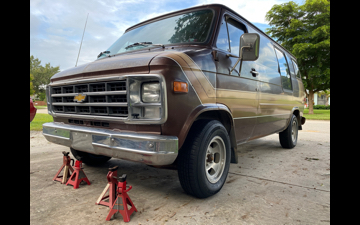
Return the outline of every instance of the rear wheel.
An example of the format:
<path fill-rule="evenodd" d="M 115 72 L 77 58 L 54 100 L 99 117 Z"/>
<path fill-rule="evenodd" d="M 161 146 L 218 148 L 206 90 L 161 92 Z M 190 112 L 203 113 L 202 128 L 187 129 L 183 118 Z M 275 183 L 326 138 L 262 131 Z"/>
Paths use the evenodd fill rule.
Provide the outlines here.
<path fill-rule="evenodd" d="M 292 117 L 288 127 L 283 131 L 279 133 L 279 140 L 282 147 L 290 149 L 295 147 L 297 143 L 298 135 L 298 121 L 296 116 L 294 115 L 292 115 Z"/>
<path fill-rule="evenodd" d="M 199 198 L 205 198 L 213 195 L 220 191 L 226 180 L 229 169 L 231 153 L 230 150 L 230 139 L 224 126 L 219 121 L 213 120 L 201 120 L 195 122 L 188 135 L 187 139 L 179 153 L 178 162 L 178 174 L 181 185 L 185 192 Z"/>
<path fill-rule="evenodd" d="M 112 158 L 110 157 L 101 155 L 97 155 L 89 153 L 76 150 L 72 148 L 70 148 L 72 154 L 77 160 L 81 160 L 84 163 L 88 165 L 95 166 L 101 165 L 105 163 Z"/>

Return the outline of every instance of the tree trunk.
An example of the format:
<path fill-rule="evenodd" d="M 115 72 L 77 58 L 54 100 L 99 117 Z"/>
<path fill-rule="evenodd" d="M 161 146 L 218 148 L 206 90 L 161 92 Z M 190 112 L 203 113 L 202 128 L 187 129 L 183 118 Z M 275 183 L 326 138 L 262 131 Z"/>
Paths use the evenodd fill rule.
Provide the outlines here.
<path fill-rule="evenodd" d="M 309 110 L 309 114 L 314 114 L 313 110 L 314 100 L 314 94 L 313 90 L 309 90 L 308 100 L 309 102 L 309 106 L 308 104 Z"/>

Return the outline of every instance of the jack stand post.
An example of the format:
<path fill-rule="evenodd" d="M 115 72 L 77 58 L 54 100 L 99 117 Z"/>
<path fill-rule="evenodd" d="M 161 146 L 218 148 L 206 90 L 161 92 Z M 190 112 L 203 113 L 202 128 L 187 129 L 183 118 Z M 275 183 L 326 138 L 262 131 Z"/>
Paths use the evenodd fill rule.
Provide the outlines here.
<path fill-rule="evenodd" d="M 72 174 L 74 170 L 70 164 L 71 159 L 73 162 L 74 160 L 70 158 L 69 153 L 71 152 L 67 152 L 63 151 L 63 164 L 60 168 L 58 172 L 56 174 L 53 179 L 53 181 L 58 181 L 62 183 L 60 184 L 64 184 L 66 183 L 68 178 L 69 178 L 71 174 L 70 174 L 69 170 L 70 170 Z M 59 175 L 64 168 L 64 171 L 62 176 L 60 175 L 59 177 Z"/>
<path fill-rule="evenodd" d="M 129 189 L 126 189 L 126 179 L 127 175 L 123 174 L 119 179 L 117 190 L 117 197 L 109 212 L 108 216 L 106 217 L 106 221 L 109 221 L 114 214 L 118 212 L 123 216 L 124 222 L 129 222 L 130 220 L 130 216 L 134 211 L 137 212 L 137 210 L 127 193 L 129 191 L 132 189 L 132 186 L 129 186 Z M 130 211 L 128 208 L 128 205 L 132 206 L 131 207 Z"/>
<path fill-rule="evenodd" d="M 109 173 L 108 171 L 107 177 L 108 183 L 96 202 L 96 205 L 102 205 L 110 207 L 114 204 L 116 196 L 116 192 L 117 180 L 117 174 L 118 166 L 114 166 L 116 167 L 109 168 Z M 109 190 L 109 193 L 106 197 L 105 195 L 108 190 Z M 103 200 L 107 199 L 108 197 L 109 201 L 107 202 Z"/>
<path fill-rule="evenodd" d="M 80 160 L 76 160 L 75 164 L 74 171 L 68 180 L 66 184 L 66 185 L 71 184 L 69 185 L 73 185 L 74 189 L 77 189 L 82 181 L 85 181 L 89 186 L 90 184 L 90 182 L 86 176 L 82 168 L 82 161 Z"/>

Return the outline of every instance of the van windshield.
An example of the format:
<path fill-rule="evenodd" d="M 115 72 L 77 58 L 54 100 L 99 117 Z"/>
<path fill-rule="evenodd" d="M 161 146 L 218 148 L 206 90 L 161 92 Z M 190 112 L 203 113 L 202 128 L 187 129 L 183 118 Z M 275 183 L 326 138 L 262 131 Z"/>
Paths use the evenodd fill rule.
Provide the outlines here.
<path fill-rule="evenodd" d="M 164 19 L 148 24 L 142 26 L 125 33 L 106 50 L 110 52 L 108 55 L 113 55 L 124 52 L 149 47 L 160 44 L 164 45 L 168 44 L 183 43 L 202 43 L 206 41 L 209 33 L 214 14 L 212 10 L 207 9 L 187 13 Z M 101 54 L 100 58 L 107 56 L 106 54 Z M 148 44 L 142 44 L 140 43 L 150 43 Z"/>

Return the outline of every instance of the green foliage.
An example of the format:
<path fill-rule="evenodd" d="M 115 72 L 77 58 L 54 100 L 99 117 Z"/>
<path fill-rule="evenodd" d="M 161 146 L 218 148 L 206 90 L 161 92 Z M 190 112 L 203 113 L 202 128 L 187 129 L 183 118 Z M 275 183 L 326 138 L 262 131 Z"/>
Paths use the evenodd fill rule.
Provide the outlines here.
<path fill-rule="evenodd" d="M 44 101 L 46 98 L 46 93 L 44 92 L 40 92 L 38 95 L 40 101 Z"/>
<path fill-rule="evenodd" d="M 40 109 L 47 109 L 47 108 L 46 104 L 45 106 L 34 105 L 35 108 Z"/>
<path fill-rule="evenodd" d="M 330 110 L 330 105 L 325 106 L 327 105 L 314 105 L 313 109 L 314 108 L 315 109 L 326 110 Z"/>
<path fill-rule="evenodd" d="M 304 83 L 305 89 L 310 90 L 314 93 L 325 90 L 330 88 L 330 0 L 306 0 L 305 4 L 300 6 L 292 1 L 279 5 L 274 5 L 270 11 L 266 15 L 266 19 L 272 27 L 267 29 L 266 33 L 274 38 L 283 46 L 290 51 L 296 56 L 301 74 Z"/>
<path fill-rule="evenodd" d="M 324 90 L 326 91 L 321 91 L 318 93 L 318 97 L 319 95 L 320 97 L 324 95 L 326 95 L 324 96 L 328 99 L 330 96 L 330 90 Z"/>
<path fill-rule="evenodd" d="M 30 73 L 35 70 L 41 67 L 41 61 L 33 56 L 31 54 L 30 59 Z"/>
<path fill-rule="evenodd" d="M 36 113 L 36 114 L 33 120 L 30 124 L 30 131 L 34 130 L 37 131 L 41 131 L 42 129 L 42 125 L 45 123 L 49 122 L 53 122 L 53 117 L 51 115 L 39 113 Z"/>
<path fill-rule="evenodd" d="M 42 95 L 45 96 L 46 84 L 47 86 L 50 82 L 50 78 L 55 74 L 59 72 L 59 66 L 55 67 L 52 67 L 49 62 L 43 66 L 41 65 L 41 61 L 33 56 L 30 56 L 30 72 L 33 76 L 32 85 L 33 83 L 33 89 L 35 93 L 35 94 L 39 95 L 40 100 Z"/>
<path fill-rule="evenodd" d="M 283 88 L 290 90 L 292 89 L 291 79 L 285 76 L 281 76 L 281 79 Z"/>
<path fill-rule="evenodd" d="M 34 93 L 33 85 L 32 81 L 34 78 L 34 77 L 31 73 L 30 76 L 30 95 L 33 95 Z"/>

